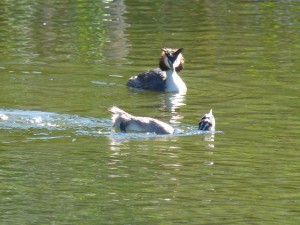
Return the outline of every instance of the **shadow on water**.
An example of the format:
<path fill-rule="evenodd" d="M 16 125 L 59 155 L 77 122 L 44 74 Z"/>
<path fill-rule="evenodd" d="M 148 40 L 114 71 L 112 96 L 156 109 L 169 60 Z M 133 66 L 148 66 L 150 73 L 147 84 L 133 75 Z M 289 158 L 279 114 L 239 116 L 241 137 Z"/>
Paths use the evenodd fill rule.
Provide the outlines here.
<path fill-rule="evenodd" d="M 105 118 L 81 117 L 77 115 L 61 114 L 51 112 L 18 110 L 14 109 L 0 109 L 0 129 L 8 131 L 31 131 L 34 137 L 27 138 L 26 141 L 54 139 L 57 138 L 69 138 L 74 136 L 90 136 L 94 137 L 101 136 L 107 136 L 112 140 L 119 142 L 130 140 L 160 139 L 165 140 L 175 137 L 197 135 L 204 135 L 204 140 L 213 141 L 215 133 L 222 133 L 220 130 L 213 133 L 200 131 L 196 130 L 194 126 L 186 125 L 175 125 L 176 133 L 175 135 L 159 135 L 152 133 L 123 133 L 115 132 L 112 126 L 111 119 Z"/>

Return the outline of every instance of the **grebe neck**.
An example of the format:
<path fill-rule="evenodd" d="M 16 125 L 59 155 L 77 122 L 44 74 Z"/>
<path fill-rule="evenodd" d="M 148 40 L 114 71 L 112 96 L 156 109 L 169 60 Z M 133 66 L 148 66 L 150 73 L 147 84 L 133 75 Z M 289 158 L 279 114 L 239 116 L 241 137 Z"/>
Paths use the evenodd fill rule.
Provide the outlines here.
<path fill-rule="evenodd" d="M 185 84 L 181 78 L 177 73 L 175 69 L 170 69 L 166 71 L 167 78 L 166 79 L 166 91 L 169 92 L 174 92 L 178 93 L 185 94 L 187 90 L 187 88 Z"/>

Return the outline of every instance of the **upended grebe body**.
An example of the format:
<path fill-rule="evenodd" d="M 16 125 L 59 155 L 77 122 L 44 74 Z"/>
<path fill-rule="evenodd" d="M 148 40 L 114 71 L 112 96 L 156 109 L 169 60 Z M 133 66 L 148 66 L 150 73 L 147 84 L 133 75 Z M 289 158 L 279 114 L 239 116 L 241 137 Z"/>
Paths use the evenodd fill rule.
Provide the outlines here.
<path fill-rule="evenodd" d="M 114 106 L 108 110 L 113 113 L 112 118 L 113 123 L 115 128 L 119 128 L 121 132 L 125 132 L 130 130 L 133 131 L 146 132 L 160 134 L 174 134 L 175 129 L 168 124 L 156 119 L 148 117 L 144 117 L 136 116 L 130 114 Z M 199 124 L 198 130 L 203 131 L 215 131 L 215 120 L 211 109 L 210 112 L 204 115 L 201 120 Z"/>
<path fill-rule="evenodd" d="M 171 126 L 163 122 L 153 118 L 147 117 L 142 117 L 134 116 L 114 106 L 108 110 L 113 113 L 112 118 L 112 122 L 113 120 L 114 127 L 119 128 L 121 132 L 126 132 L 126 130 L 155 133 L 160 134 L 173 134 L 175 129 Z"/>
<path fill-rule="evenodd" d="M 178 74 L 184 67 L 184 59 L 181 53 L 183 50 L 183 48 L 177 49 L 166 48 L 162 48 L 162 53 L 160 57 L 159 64 L 159 68 L 148 70 L 136 76 L 132 77 L 128 80 L 127 85 L 131 87 L 151 90 L 156 91 L 160 91 L 180 93 L 185 94 L 187 90 L 187 88 L 185 84 L 181 78 Z"/>

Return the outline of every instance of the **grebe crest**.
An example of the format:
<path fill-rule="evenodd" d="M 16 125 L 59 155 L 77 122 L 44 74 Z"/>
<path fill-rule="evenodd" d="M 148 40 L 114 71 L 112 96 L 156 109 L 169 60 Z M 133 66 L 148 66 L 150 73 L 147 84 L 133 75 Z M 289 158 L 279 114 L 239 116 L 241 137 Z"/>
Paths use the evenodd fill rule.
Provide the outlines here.
<path fill-rule="evenodd" d="M 187 89 L 185 84 L 182 80 L 178 74 L 184 67 L 184 59 L 182 55 L 183 48 L 178 49 L 166 48 L 161 48 L 162 52 L 159 61 L 159 68 L 146 71 L 136 76 L 132 77 L 128 80 L 127 85 L 131 87 L 146 89 L 157 91 L 161 91 L 181 93 L 186 93 Z"/>
<path fill-rule="evenodd" d="M 215 119 L 212 113 L 212 108 L 209 112 L 202 117 L 200 122 L 199 125 L 198 129 L 202 131 L 215 131 Z"/>

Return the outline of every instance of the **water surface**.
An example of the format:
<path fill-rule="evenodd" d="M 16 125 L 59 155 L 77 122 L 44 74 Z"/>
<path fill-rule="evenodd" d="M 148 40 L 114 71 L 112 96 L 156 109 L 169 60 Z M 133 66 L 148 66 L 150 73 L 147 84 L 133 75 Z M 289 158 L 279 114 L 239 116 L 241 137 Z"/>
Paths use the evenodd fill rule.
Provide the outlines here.
<path fill-rule="evenodd" d="M 299 110 L 300 82 L 299 1 L 179 1 L 72 1 L 62 0 L 53 2 L 21 0 L 17 1 L 1 1 L 0 6 L 0 160 L 1 196 L 0 213 L 1 224 L 264 224 L 299 224 L 300 219 L 299 186 Z M 186 64 L 181 74 L 189 90 L 185 96 L 128 89 L 125 84 L 129 77 L 147 69 L 157 67 L 160 48 L 165 47 L 183 47 Z M 125 134 L 116 133 L 112 127 L 108 110 L 113 104 L 135 115 L 155 117 L 183 131 L 181 135 Z M 217 133 L 213 134 L 196 133 L 196 129 L 202 115 L 212 109 L 216 119 Z"/>

